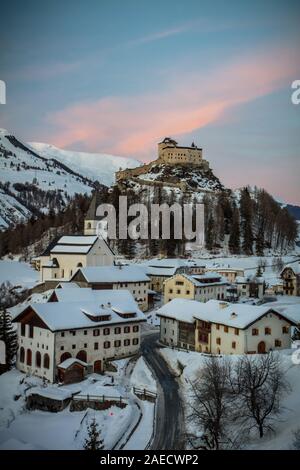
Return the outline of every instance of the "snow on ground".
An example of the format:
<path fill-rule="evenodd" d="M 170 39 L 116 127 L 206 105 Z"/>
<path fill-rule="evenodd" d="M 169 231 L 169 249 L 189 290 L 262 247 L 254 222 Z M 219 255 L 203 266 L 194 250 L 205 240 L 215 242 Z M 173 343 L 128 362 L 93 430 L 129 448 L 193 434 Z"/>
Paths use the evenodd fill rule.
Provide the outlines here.
<path fill-rule="evenodd" d="M 247 443 L 246 447 L 250 449 L 287 450 L 292 447 L 293 437 L 293 432 L 300 427 L 300 365 L 293 364 L 291 356 L 294 350 L 285 350 L 280 352 L 283 368 L 286 372 L 286 377 L 291 387 L 292 391 L 283 398 L 283 411 L 280 417 L 280 420 L 276 422 L 276 433 L 267 435 L 262 439 L 256 438 Z M 189 405 L 192 399 L 191 394 L 191 382 L 201 375 L 201 369 L 205 363 L 205 355 L 200 353 L 175 350 L 168 348 L 162 348 L 161 354 L 167 362 L 172 370 L 180 377 L 181 391 L 186 410 L 186 416 L 188 415 Z M 195 431 L 191 423 L 186 423 L 187 431 L 191 432 Z M 232 361 L 237 360 L 239 356 L 229 356 Z"/>
<path fill-rule="evenodd" d="M 22 286 L 28 288 L 32 287 L 38 281 L 39 277 L 39 273 L 36 271 L 27 263 L 15 261 L 4 260 L 0 260 L 0 284 L 4 282 L 8 281 L 14 286 Z"/>
<path fill-rule="evenodd" d="M 140 400 L 130 391 L 133 385 L 153 391 L 156 391 L 156 383 L 150 371 L 141 357 L 135 365 L 127 359 L 113 362 L 117 368 L 117 372 L 108 372 L 104 375 L 92 374 L 85 380 L 79 383 L 62 386 L 55 384 L 44 387 L 41 379 L 34 377 L 29 377 L 14 369 L 0 376 L 0 449 L 47 449 L 51 450 L 66 449 L 82 449 L 84 441 L 87 435 L 87 425 L 94 417 L 99 426 L 105 449 L 111 449 L 119 441 L 125 443 L 128 436 L 138 421 L 141 414 L 141 419 L 136 430 L 132 435 L 126 445 L 125 449 L 144 449 L 152 436 L 155 404 Z M 115 405 L 106 410 L 98 411 L 90 409 L 78 412 L 70 412 L 69 407 L 60 412 L 53 413 L 36 410 L 27 410 L 25 406 L 25 395 L 38 392 L 54 398 L 79 393 L 83 395 L 123 397 L 128 404 L 123 410 Z M 132 376 L 130 368 L 129 363 L 134 365 Z M 140 406 L 141 413 L 136 404 Z"/>
<path fill-rule="evenodd" d="M 157 391 L 156 381 L 153 376 L 150 370 L 142 357 L 140 357 L 137 362 L 132 373 L 131 378 L 131 385 L 138 388 L 148 390 L 153 392 Z"/>

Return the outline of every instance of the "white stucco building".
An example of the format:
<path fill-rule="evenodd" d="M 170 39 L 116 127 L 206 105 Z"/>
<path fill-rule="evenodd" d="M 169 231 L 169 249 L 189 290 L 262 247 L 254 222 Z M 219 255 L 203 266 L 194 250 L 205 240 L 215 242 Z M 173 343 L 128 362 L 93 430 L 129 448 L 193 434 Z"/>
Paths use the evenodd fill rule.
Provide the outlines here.
<path fill-rule="evenodd" d="M 58 279 L 69 280 L 78 268 L 89 266 L 105 266 L 114 264 L 115 255 L 105 240 L 94 235 L 92 236 L 63 236 L 51 243 L 45 251 L 39 258 L 40 280 L 41 282 Z"/>
<path fill-rule="evenodd" d="M 140 343 L 140 326 L 146 319 L 129 292 L 125 290 L 119 291 L 102 291 L 95 294 L 83 293 L 86 289 L 60 289 L 61 292 L 69 292 L 73 297 L 72 301 L 67 301 L 67 296 L 59 301 L 54 299 L 47 303 L 37 303 L 29 305 L 18 314 L 14 320 L 17 325 L 19 347 L 17 357 L 17 368 L 23 372 L 43 377 L 52 383 L 58 379 L 60 366 L 65 367 L 67 360 L 76 359 L 82 363 L 70 362 L 66 377 L 76 373 L 76 379 L 82 379 L 85 371 L 102 372 L 110 361 L 135 354 L 139 351 Z M 81 366 L 80 371 L 77 366 Z"/>

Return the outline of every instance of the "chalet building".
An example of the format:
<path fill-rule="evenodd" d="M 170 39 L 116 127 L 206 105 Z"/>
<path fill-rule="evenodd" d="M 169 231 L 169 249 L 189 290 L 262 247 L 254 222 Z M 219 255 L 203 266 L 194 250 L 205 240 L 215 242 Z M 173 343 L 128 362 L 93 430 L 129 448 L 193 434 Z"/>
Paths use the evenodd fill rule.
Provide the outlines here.
<path fill-rule="evenodd" d="M 39 258 L 40 282 L 56 279 L 60 280 L 69 280 L 78 268 L 89 266 L 105 266 L 114 264 L 115 255 L 105 240 L 96 236 L 63 236 L 53 241 Z"/>
<path fill-rule="evenodd" d="M 235 284 L 237 289 L 237 297 L 247 297 L 261 299 L 263 298 L 265 291 L 265 282 L 262 277 L 258 277 L 250 275 L 246 277 L 241 276 L 237 276 L 235 280 Z"/>
<path fill-rule="evenodd" d="M 287 295 L 300 296 L 300 263 L 298 262 L 296 263 L 290 263 L 285 266 L 281 273 L 281 278 L 283 281 L 283 288 L 285 295 Z"/>
<path fill-rule="evenodd" d="M 206 302 L 211 299 L 222 300 L 226 299 L 227 291 L 227 280 L 216 273 L 208 273 L 200 275 L 189 275 L 184 273 L 182 274 L 177 274 L 168 279 L 164 283 L 164 302 L 166 303 L 176 298 L 183 298 L 197 300 L 201 302 Z"/>
<path fill-rule="evenodd" d="M 265 353 L 272 350 L 285 349 L 291 347 L 291 327 L 296 325 L 295 321 L 285 313 L 269 306 L 256 306 L 241 304 L 229 304 L 225 302 L 210 301 L 205 304 L 193 300 L 181 299 L 175 299 L 157 310 L 157 315 L 160 319 L 160 341 L 165 345 L 214 354 L 248 354 Z"/>
<path fill-rule="evenodd" d="M 144 311 L 148 310 L 148 299 L 150 283 L 150 279 L 139 266 L 131 265 L 125 266 L 121 265 L 116 266 L 102 266 L 81 268 L 75 273 L 71 279 L 71 281 L 77 284 L 81 287 L 89 287 L 94 290 L 121 289 L 129 290 L 141 310 Z"/>
<path fill-rule="evenodd" d="M 146 320 L 144 314 L 140 311 L 129 292 L 123 291 L 121 295 L 113 291 L 104 293 L 100 302 L 100 295 L 97 296 L 97 301 L 84 301 L 37 303 L 29 305 L 18 314 L 13 321 L 17 324 L 18 339 L 19 345 L 17 356 L 17 367 L 20 371 L 44 378 L 50 382 L 62 380 L 66 383 L 83 379 L 85 374 L 89 372 L 99 373 L 105 370 L 108 363 L 114 360 L 130 356 L 138 352 L 140 345 L 140 324 Z M 66 291 L 76 290 L 81 291 L 81 289 L 67 289 Z"/>
<path fill-rule="evenodd" d="M 215 272 L 219 274 L 220 276 L 225 277 L 228 281 L 229 283 L 233 283 L 235 282 L 237 277 L 240 276 L 244 277 L 244 271 L 243 269 L 226 267 L 207 267 L 204 271 L 211 272 Z"/>
<path fill-rule="evenodd" d="M 147 262 L 148 263 L 140 266 L 144 268 L 145 272 L 150 279 L 150 288 L 154 291 L 160 293 L 164 293 L 164 282 L 171 277 L 178 273 L 186 272 L 186 273 L 190 272 L 190 268 L 187 264 L 187 261 L 182 259 L 171 258 L 167 259 L 154 259 Z"/>

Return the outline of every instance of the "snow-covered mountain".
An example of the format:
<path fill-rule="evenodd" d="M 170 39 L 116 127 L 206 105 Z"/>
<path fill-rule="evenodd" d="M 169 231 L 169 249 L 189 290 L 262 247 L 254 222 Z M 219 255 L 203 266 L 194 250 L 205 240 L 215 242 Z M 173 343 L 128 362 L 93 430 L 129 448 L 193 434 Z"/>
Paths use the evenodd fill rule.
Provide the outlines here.
<path fill-rule="evenodd" d="M 26 144 L 5 129 L 0 129 L 0 230 L 27 219 L 42 212 L 47 213 L 50 209 L 61 210 L 75 194 L 90 194 L 97 184 L 110 185 L 114 179 L 114 173 L 121 167 L 136 166 L 139 162 L 125 158 L 106 155 L 64 151 L 47 144 Z"/>
<path fill-rule="evenodd" d="M 115 172 L 121 169 L 133 168 L 142 164 L 139 161 L 129 158 L 107 154 L 79 152 L 60 149 L 52 145 L 43 143 L 29 142 L 30 147 L 40 155 L 46 158 L 53 158 L 67 165 L 74 170 L 82 175 L 94 180 L 96 180 L 105 185 L 110 186 L 115 181 Z"/>

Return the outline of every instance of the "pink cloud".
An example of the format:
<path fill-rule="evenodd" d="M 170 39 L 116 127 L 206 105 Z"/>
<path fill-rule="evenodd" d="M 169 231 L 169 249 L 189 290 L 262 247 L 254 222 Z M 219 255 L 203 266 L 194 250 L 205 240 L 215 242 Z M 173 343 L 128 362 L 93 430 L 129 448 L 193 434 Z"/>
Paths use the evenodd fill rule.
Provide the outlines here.
<path fill-rule="evenodd" d="M 133 156 L 146 159 L 154 155 L 156 142 L 166 135 L 180 136 L 227 117 L 226 116 L 233 108 L 275 91 L 283 86 L 289 87 L 291 79 L 296 76 L 298 61 L 295 50 L 271 49 L 216 69 L 180 75 L 169 79 L 160 92 L 126 97 L 110 96 L 91 102 L 79 102 L 47 117 L 59 130 L 51 139 L 57 146 L 73 148 L 79 145 L 90 151 L 107 152 Z"/>

